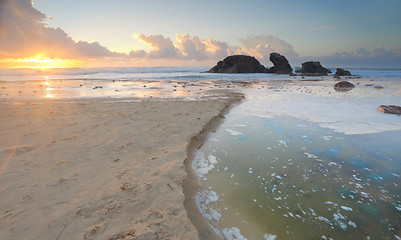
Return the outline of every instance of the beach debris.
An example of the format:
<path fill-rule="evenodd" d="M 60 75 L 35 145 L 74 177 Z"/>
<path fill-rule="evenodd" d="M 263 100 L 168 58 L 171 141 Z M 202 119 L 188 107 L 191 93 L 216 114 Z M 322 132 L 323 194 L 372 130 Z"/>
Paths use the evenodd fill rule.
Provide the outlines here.
<path fill-rule="evenodd" d="M 382 105 L 377 108 L 377 109 L 379 112 L 391 114 L 401 115 L 401 108 L 400 106 L 392 105 Z"/>
<path fill-rule="evenodd" d="M 265 73 L 285 74 L 292 74 L 292 68 L 285 56 L 281 55 L 278 53 L 272 52 L 274 53 L 271 53 L 269 58 L 271 62 L 272 62 L 274 66 L 269 69 L 266 68 Z"/>
<path fill-rule="evenodd" d="M 319 61 L 310 61 L 302 63 L 302 68 L 298 70 L 296 70 L 296 73 L 301 73 L 301 75 L 310 76 L 321 76 L 326 75 L 329 73 L 333 73 L 328 69 L 324 68 L 320 63 Z"/>
<path fill-rule="evenodd" d="M 265 71 L 265 67 L 262 65 L 260 63 L 255 57 L 242 55 L 234 55 L 226 57 L 223 61 L 219 61 L 216 66 L 215 66 L 208 71 L 210 73 L 262 73 Z"/>
<path fill-rule="evenodd" d="M 374 88 L 380 90 L 385 88 L 381 86 L 374 86 Z"/>
<path fill-rule="evenodd" d="M 343 68 L 337 68 L 336 71 L 335 76 L 352 76 L 352 73 L 351 75 L 350 71 L 342 69 Z"/>
<path fill-rule="evenodd" d="M 334 85 L 334 89 L 338 92 L 346 92 L 352 90 L 355 86 L 351 83 L 346 81 L 343 81 L 339 82 Z"/>
<path fill-rule="evenodd" d="M 120 186 L 120 189 L 126 191 L 124 190 L 129 190 L 129 185 L 131 184 L 127 183 L 124 183 L 124 184 Z"/>

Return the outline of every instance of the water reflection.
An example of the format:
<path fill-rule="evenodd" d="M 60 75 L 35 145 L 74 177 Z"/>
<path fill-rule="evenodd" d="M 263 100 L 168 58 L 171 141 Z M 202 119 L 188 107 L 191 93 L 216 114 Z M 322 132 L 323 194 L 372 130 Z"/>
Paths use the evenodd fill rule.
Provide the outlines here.
<path fill-rule="evenodd" d="M 43 84 L 46 86 L 47 86 L 44 91 L 45 97 L 46 98 L 54 98 L 53 90 L 55 90 L 52 87 L 50 82 L 48 81 L 47 81 Z"/>
<path fill-rule="evenodd" d="M 312 123 L 293 118 L 283 117 L 268 119 L 247 116 L 236 113 L 230 113 L 218 131 L 211 134 L 210 138 L 197 153 L 193 166 L 201 176 L 202 186 L 197 195 L 197 203 L 205 217 L 212 225 L 228 238 L 269 239 L 391 239 L 399 237 L 401 226 L 401 186 L 399 186 L 401 170 L 401 150 L 398 145 L 401 140 L 401 135 L 399 131 L 360 135 L 346 135 L 329 130 Z"/>

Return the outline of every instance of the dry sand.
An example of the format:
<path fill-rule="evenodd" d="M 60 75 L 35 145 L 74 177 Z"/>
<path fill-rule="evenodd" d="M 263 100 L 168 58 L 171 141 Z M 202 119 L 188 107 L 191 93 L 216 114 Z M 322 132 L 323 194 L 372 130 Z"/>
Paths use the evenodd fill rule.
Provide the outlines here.
<path fill-rule="evenodd" d="M 222 98 L 199 101 L 176 101 L 172 100 L 132 102 L 102 100 L 52 101 L 25 101 L 9 103 L 0 101 L 0 239 L 51 239 L 55 240 L 94 239 L 198 239 L 198 233 L 188 217 L 184 206 L 183 181 L 186 177 L 184 162 L 187 157 L 187 147 L 191 140 L 202 131 L 234 101 L 240 99 L 238 94 L 221 93 Z"/>

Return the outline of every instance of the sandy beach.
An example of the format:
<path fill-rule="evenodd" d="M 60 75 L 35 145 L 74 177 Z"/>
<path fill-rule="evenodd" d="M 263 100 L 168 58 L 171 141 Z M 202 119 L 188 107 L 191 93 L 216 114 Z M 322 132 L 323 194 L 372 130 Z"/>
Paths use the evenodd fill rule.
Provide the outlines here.
<path fill-rule="evenodd" d="M 382 104 L 394 104 L 400 100 L 400 83 L 389 79 L 375 80 L 368 78 L 349 79 L 357 86 L 350 92 L 336 92 L 333 88 L 335 81 L 330 77 L 314 79 L 290 78 L 279 80 L 194 81 L 106 81 L 60 80 L 0 82 L 1 93 L 0 98 L 0 128 L 2 132 L 0 140 L 0 239 L 105 239 L 109 240 L 146 239 L 219 239 L 219 232 L 211 227 L 198 208 L 196 196 L 202 183 L 191 165 L 196 153 L 223 124 L 232 121 L 229 114 L 238 113 L 270 120 L 280 115 L 309 121 L 336 132 L 348 135 L 400 130 L 399 116 L 379 112 L 375 109 Z M 228 133 L 237 136 L 243 125 L 236 123 L 231 126 Z M 225 228 L 229 230 L 224 236 L 242 236 L 233 228 Z M 380 84 L 383 90 L 372 87 Z"/>
<path fill-rule="evenodd" d="M 46 100 L 2 102 L 0 106 L 2 113 L 0 119 L 1 132 L 0 167 L 0 239 L 198 239 L 198 232 L 188 218 L 184 206 L 183 181 L 187 175 L 184 165 L 190 140 L 198 134 L 235 101 L 240 100 L 240 95 L 227 91 L 219 93 L 219 98 L 207 98 L 195 101 L 155 100 L 125 101 L 121 99 L 112 102 L 108 99 L 76 100 Z"/>

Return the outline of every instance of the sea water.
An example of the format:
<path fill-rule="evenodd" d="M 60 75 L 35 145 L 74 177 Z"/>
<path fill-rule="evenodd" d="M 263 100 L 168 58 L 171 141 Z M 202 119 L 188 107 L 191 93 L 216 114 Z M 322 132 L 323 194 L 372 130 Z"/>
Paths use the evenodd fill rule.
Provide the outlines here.
<path fill-rule="evenodd" d="M 368 76 L 358 79 L 350 79 L 355 85 L 354 89 L 348 92 L 336 92 L 333 87 L 335 81 L 327 78 L 320 81 L 267 81 L 256 87 L 243 90 L 246 96 L 246 100 L 226 115 L 224 123 L 214 132 L 210 133 L 208 140 L 197 150 L 192 166 L 198 175 L 201 186 L 196 195 L 196 203 L 202 215 L 213 229 L 224 239 L 401 239 L 401 116 L 380 113 L 375 109 L 382 104 L 397 105 L 401 104 L 401 79 L 378 75 Z M 384 88 L 373 88 L 379 85 Z"/>
<path fill-rule="evenodd" d="M 257 73 L 251 74 L 225 74 L 207 73 L 210 67 L 126 67 L 124 68 L 66 68 L 44 69 L 0 69 L 0 81 L 21 81 L 44 80 L 111 80 L 197 80 L 259 80 L 292 79 L 286 75 Z M 378 78 L 383 77 L 390 79 L 400 79 L 401 75 L 401 69 L 350 69 L 353 74 L 362 77 Z M 336 69 L 331 69 L 334 73 Z"/>
<path fill-rule="evenodd" d="M 379 133 L 347 135 L 322 127 L 317 124 L 296 118 L 279 116 L 269 119 L 247 115 L 237 111 L 227 115 L 226 120 L 217 131 L 210 134 L 209 139 L 197 152 L 192 166 L 200 176 L 201 186 L 196 197 L 198 207 L 211 226 L 222 236 L 227 239 L 398 239 L 401 226 L 401 131 L 388 131 Z"/>

